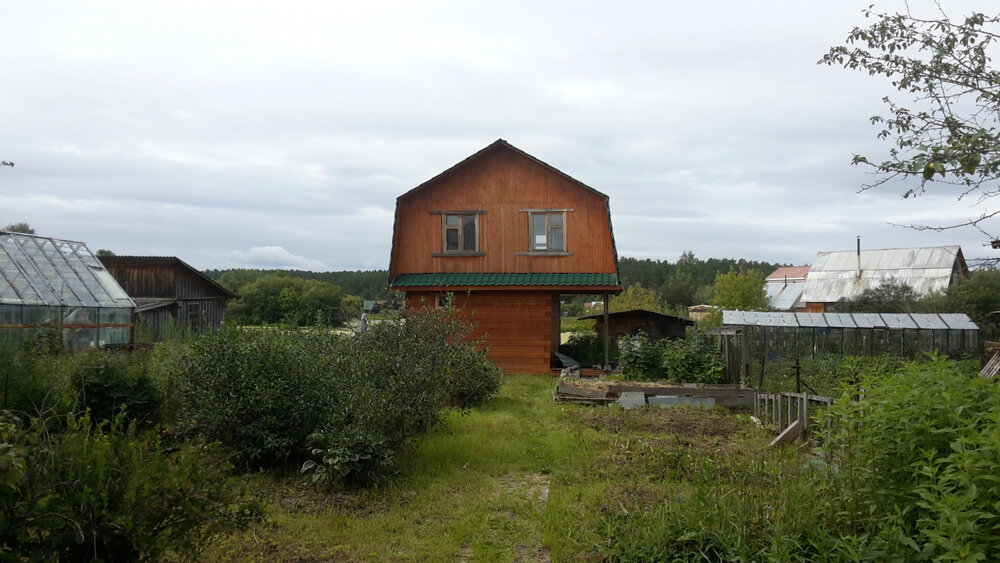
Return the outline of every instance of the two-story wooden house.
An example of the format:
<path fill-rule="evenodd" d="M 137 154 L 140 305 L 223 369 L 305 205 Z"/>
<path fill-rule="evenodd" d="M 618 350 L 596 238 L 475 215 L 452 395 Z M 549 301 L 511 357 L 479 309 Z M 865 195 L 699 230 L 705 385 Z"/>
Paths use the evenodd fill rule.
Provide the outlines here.
<path fill-rule="evenodd" d="M 501 139 L 433 178 L 397 198 L 389 275 L 390 289 L 405 291 L 408 307 L 439 306 L 450 293 L 454 298 L 454 306 L 471 315 L 477 327 L 475 336 L 485 335 L 490 357 L 507 373 L 547 373 L 554 365 L 554 354 L 560 342 L 560 294 L 605 294 L 621 291 L 616 250 L 612 231 L 608 197 L 518 149 Z"/>

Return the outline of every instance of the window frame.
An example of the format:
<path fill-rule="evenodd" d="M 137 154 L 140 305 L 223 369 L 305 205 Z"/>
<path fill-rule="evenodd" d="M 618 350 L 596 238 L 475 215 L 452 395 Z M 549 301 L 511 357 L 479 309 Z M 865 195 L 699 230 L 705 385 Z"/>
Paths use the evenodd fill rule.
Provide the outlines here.
<path fill-rule="evenodd" d="M 573 208 L 560 208 L 558 209 L 521 209 L 520 212 L 527 214 L 528 230 L 528 251 L 514 253 L 518 255 L 539 256 L 572 256 L 568 248 L 568 213 L 573 212 Z M 537 235 L 535 225 L 535 217 L 545 215 L 545 231 L 546 249 L 536 248 L 537 242 Z M 555 227 L 561 231 L 562 248 L 551 248 L 553 226 L 550 217 L 559 215 L 561 223 Z"/>
<path fill-rule="evenodd" d="M 432 257 L 454 257 L 485 256 L 485 252 L 481 251 L 481 224 L 480 216 L 486 213 L 485 210 L 431 210 L 431 215 L 441 215 L 441 252 L 432 253 Z M 466 217 L 472 217 L 474 233 L 473 250 L 465 249 L 466 244 L 464 228 Z M 458 248 L 454 250 L 448 250 L 448 230 L 455 230 L 457 234 Z M 458 217 L 458 225 L 448 225 L 448 217 Z"/>

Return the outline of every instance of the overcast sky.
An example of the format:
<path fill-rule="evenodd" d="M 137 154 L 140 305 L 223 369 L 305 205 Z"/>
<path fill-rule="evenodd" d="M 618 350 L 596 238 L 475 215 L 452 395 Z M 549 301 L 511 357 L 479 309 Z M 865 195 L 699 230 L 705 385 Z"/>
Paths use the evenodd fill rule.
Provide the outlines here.
<path fill-rule="evenodd" d="M 4 2 L 0 24 L 0 158 L 17 163 L 0 169 L 0 225 L 26 220 L 43 236 L 73 239 L 120 254 L 176 256 L 199 268 L 382 269 L 388 265 L 395 198 L 500 138 L 609 196 L 619 256 L 675 260 L 686 249 L 701 258 L 745 258 L 808 265 L 819 251 L 852 249 L 859 234 L 864 248 L 961 244 L 967 258 L 995 255 L 976 231 L 918 232 L 886 224 L 962 221 L 982 211 L 946 192 L 903 201 L 892 187 L 858 194 L 867 172 L 849 165 L 853 153 L 882 156 L 886 150 L 867 118 L 883 111 L 881 98 L 894 92 L 883 79 L 816 63 L 831 46 L 841 43 L 872 0 L 648 2 L 522 1 L 352 2 Z M 902 10 L 903 2 L 883 2 L 875 9 Z"/>

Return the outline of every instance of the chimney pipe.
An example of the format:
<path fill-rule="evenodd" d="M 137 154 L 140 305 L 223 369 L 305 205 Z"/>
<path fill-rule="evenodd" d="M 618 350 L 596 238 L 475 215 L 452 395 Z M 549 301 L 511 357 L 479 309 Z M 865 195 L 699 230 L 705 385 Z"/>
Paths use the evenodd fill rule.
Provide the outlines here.
<path fill-rule="evenodd" d="M 857 272 L 856 274 L 859 279 L 861 276 L 861 248 L 860 237 L 858 234 L 857 239 Z"/>

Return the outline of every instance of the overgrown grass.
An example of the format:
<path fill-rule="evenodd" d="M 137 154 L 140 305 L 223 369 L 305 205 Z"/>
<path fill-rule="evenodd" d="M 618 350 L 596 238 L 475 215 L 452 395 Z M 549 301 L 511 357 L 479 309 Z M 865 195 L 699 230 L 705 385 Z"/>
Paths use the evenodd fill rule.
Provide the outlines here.
<path fill-rule="evenodd" d="M 259 478 L 271 501 L 271 522 L 226 541 L 214 555 L 214 559 L 291 560 L 306 558 L 353 560 L 600 560 L 602 547 L 608 545 L 605 521 L 610 513 L 644 511 L 671 496 L 690 475 L 690 467 L 708 457 L 727 467 L 739 467 L 741 456 L 758 455 L 769 437 L 746 420 L 721 411 L 627 411 L 553 403 L 551 396 L 553 379 L 539 376 L 507 377 L 498 397 L 479 410 L 464 414 L 450 412 L 444 425 L 396 459 L 397 473 L 377 489 L 315 489 L 265 477 Z"/>

